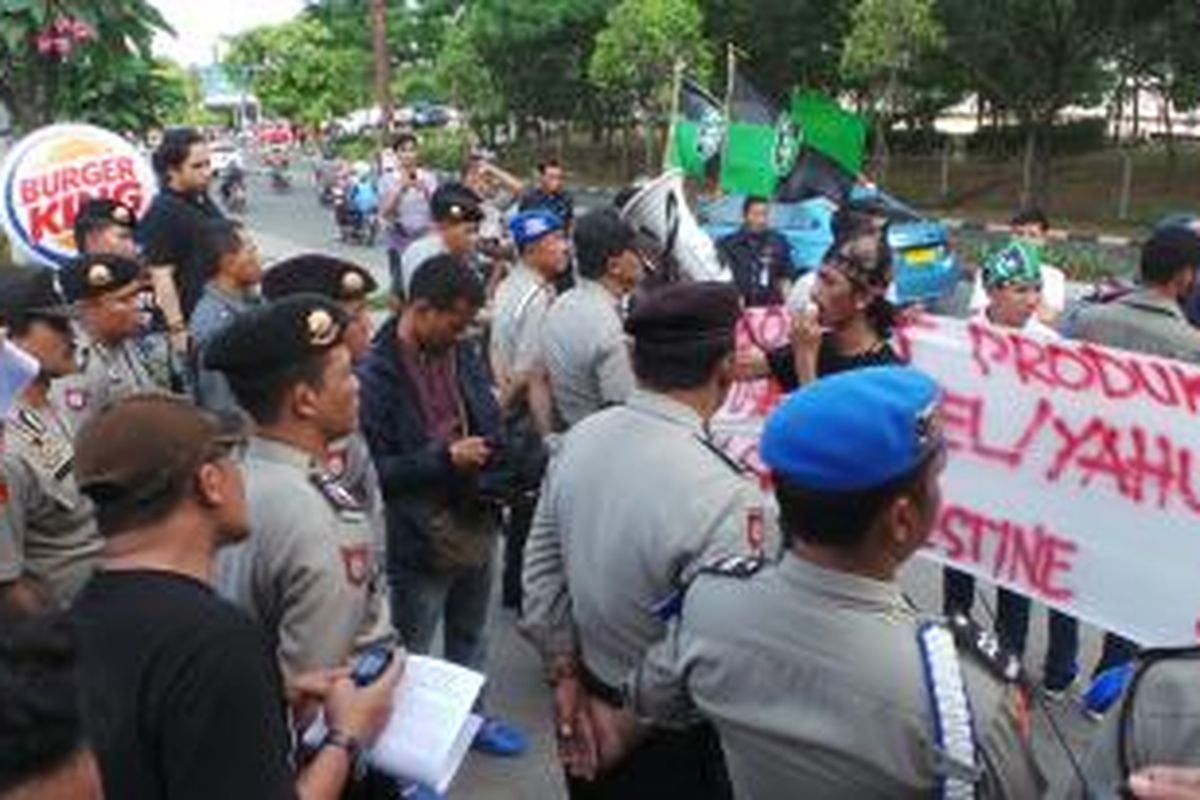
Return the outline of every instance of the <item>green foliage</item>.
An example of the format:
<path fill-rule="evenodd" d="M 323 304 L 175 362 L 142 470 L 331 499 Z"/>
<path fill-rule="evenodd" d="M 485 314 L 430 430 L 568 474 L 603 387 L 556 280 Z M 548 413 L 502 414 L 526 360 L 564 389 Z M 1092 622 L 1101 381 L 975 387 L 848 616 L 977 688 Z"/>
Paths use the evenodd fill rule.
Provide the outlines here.
<path fill-rule="evenodd" d="M 935 12 L 934 0 L 859 0 L 852 14 L 852 28 L 845 41 L 841 60 L 843 71 L 848 79 L 862 83 L 877 115 L 888 118 L 900 115 L 902 109 L 917 109 L 922 91 L 930 88 L 926 73 L 931 59 L 944 48 L 945 34 Z"/>
<path fill-rule="evenodd" d="M 336 39 L 332 31 L 317 17 L 302 16 L 280 24 L 259 27 L 238 35 L 232 42 L 224 63 L 235 73 L 249 75 L 251 86 L 268 114 L 307 124 L 319 124 L 365 104 L 367 97 L 367 62 L 363 52 Z"/>
<path fill-rule="evenodd" d="M 703 35 L 703 16 L 697 0 L 623 0 L 607 15 L 607 25 L 597 36 L 589 67 L 590 80 L 611 95 L 612 99 L 663 116 L 671 106 L 672 76 L 676 62 L 684 64 L 690 73 L 706 82 L 711 71 L 712 57 Z"/>
<path fill-rule="evenodd" d="M 91 119 L 111 124 L 125 122 L 138 124 L 154 117 L 156 112 L 139 109 L 146 97 L 139 92 L 165 89 L 156 75 L 150 49 L 155 30 L 170 30 L 159 11 L 146 0 L 0 0 L 0 101 L 10 109 L 17 130 L 27 130 L 66 116 Z M 46 47 L 54 38 L 64 46 L 60 49 Z M 75 26 L 71 32 L 63 33 L 73 22 Z"/>
<path fill-rule="evenodd" d="M 489 65 L 485 61 L 476 40 L 477 20 L 469 9 L 462 21 L 449 32 L 437 59 L 435 70 L 436 80 L 445 97 L 451 104 L 467 113 L 473 121 L 487 121 L 498 117 L 504 112 L 504 103 L 496 80 Z"/>
<path fill-rule="evenodd" d="M 466 130 L 442 128 L 420 131 L 418 135 L 422 163 L 429 168 L 445 172 L 458 174 L 471 148 L 471 136 Z M 380 150 L 378 140 L 373 134 L 342 137 L 335 142 L 335 149 L 338 157 L 353 161 L 358 160 L 373 161 Z"/>

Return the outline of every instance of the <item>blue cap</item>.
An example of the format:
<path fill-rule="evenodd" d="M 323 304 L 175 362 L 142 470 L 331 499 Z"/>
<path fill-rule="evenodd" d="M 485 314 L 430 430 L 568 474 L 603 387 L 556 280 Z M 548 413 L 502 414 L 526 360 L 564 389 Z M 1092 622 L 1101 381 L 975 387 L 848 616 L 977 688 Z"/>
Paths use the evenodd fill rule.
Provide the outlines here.
<path fill-rule="evenodd" d="M 533 209 L 518 213 L 509 221 L 509 228 L 517 247 L 521 249 L 535 242 L 551 232 L 563 230 L 563 224 L 560 218 L 554 213 L 545 209 Z"/>
<path fill-rule="evenodd" d="M 852 370 L 815 381 L 785 399 L 767 421 L 760 445 L 761 457 L 776 477 L 803 489 L 827 492 L 852 492 L 877 488 L 913 470 L 932 452 L 942 446 L 939 406 L 940 392 L 936 383 L 922 372 L 906 367 L 886 366 Z"/>

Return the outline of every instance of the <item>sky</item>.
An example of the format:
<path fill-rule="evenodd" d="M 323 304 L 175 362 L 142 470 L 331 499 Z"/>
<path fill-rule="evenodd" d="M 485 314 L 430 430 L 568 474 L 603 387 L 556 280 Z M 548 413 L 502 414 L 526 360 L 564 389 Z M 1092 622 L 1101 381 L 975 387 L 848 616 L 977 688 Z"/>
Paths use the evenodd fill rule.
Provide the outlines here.
<path fill-rule="evenodd" d="M 155 37 L 155 53 L 174 59 L 184 66 L 211 63 L 213 56 L 213 47 L 221 38 L 260 25 L 280 22 L 291 18 L 303 8 L 304 0 L 151 0 L 152 4 L 159 10 L 176 32 L 175 37 L 160 33 Z"/>

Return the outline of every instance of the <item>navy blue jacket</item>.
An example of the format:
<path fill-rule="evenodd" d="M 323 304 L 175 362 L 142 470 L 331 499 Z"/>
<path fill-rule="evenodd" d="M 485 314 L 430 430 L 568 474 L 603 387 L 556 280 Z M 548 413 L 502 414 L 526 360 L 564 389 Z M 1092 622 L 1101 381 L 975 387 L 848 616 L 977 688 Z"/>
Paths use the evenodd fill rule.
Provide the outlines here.
<path fill-rule="evenodd" d="M 426 529 L 430 508 L 446 503 L 486 503 L 505 494 L 511 481 L 503 456 L 503 429 L 502 416 L 483 363 L 471 341 L 455 345 L 458 386 L 468 419 L 469 435 L 486 437 L 495 445 L 492 463 L 475 475 L 455 470 L 449 456 L 449 442 L 429 437 L 415 385 L 401 361 L 396 331 L 397 321 L 394 315 L 383 324 L 357 369 L 360 385 L 360 423 L 375 465 L 385 505 L 389 564 L 421 568 L 428 566 L 430 553 Z"/>

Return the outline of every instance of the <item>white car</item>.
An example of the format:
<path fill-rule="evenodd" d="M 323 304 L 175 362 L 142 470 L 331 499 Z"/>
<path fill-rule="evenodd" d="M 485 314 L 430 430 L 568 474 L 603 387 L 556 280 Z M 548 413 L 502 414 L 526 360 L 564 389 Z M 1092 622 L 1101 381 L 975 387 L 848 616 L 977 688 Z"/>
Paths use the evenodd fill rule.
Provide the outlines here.
<path fill-rule="evenodd" d="M 218 142 L 210 146 L 211 169 L 214 176 L 220 175 L 225 170 L 234 165 L 240 168 L 244 166 L 241 152 L 234 144 L 227 142 Z"/>

